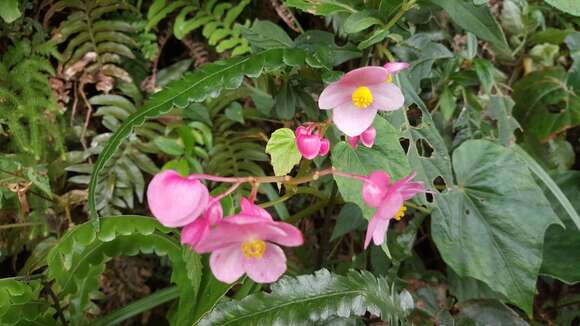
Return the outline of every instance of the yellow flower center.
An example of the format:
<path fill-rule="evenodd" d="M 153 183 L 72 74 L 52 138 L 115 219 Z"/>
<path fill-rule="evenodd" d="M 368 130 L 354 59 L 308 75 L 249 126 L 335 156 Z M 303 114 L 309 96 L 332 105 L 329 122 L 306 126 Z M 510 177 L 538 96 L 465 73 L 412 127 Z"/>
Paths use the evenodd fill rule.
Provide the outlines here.
<path fill-rule="evenodd" d="M 355 106 L 360 109 L 367 108 L 373 101 L 373 97 L 372 93 L 368 87 L 362 86 L 356 89 L 352 94 L 352 101 Z"/>
<path fill-rule="evenodd" d="M 393 79 L 393 74 L 388 74 L 387 79 L 386 78 L 385 83 L 392 83 L 394 78 Z"/>
<path fill-rule="evenodd" d="M 404 216 L 407 209 L 404 205 L 401 205 L 401 206 L 397 213 L 395 214 L 394 219 L 398 221 L 400 221 Z"/>
<path fill-rule="evenodd" d="M 252 258 L 261 259 L 263 255 L 266 250 L 266 243 L 262 240 L 256 240 L 252 241 L 246 241 L 241 244 L 241 249 L 243 253 L 246 258 Z"/>

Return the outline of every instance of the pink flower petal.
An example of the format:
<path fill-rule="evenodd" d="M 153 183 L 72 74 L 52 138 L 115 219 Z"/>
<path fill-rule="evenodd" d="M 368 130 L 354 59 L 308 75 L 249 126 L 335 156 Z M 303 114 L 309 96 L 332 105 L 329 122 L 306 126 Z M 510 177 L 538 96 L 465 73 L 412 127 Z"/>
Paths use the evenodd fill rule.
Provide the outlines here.
<path fill-rule="evenodd" d="M 276 281 L 283 275 L 286 270 L 286 257 L 282 249 L 278 246 L 270 243 L 266 243 L 266 249 L 263 256 L 259 259 L 253 258 L 243 258 L 243 267 L 249 278 L 258 283 L 271 283 Z"/>
<path fill-rule="evenodd" d="M 383 66 L 388 72 L 393 74 L 397 73 L 402 70 L 407 69 L 409 66 L 409 64 L 405 62 L 390 62 L 388 63 L 387 63 Z"/>
<path fill-rule="evenodd" d="M 401 108 L 404 104 L 404 97 L 400 89 L 395 85 L 391 83 L 384 83 L 383 83 L 370 86 L 369 87 L 373 95 L 373 102 L 368 108 L 372 107 L 378 110 L 387 111 L 393 111 Z"/>
<path fill-rule="evenodd" d="M 377 217 L 373 216 L 370 221 L 368 225 L 367 230 L 365 237 L 364 249 L 367 249 L 372 239 L 377 239 L 374 241 L 380 241 L 380 242 L 384 241 L 384 234 L 385 234 L 389 224 L 389 220 L 384 220 Z M 382 238 L 380 237 L 382 233 Z M 375 236 L 376 233 L 376 238 Z"/>
<path fill-rule="evenodd" d="M 382 171 L 375 171 L 367 177 L 368 181 L 363 183 L 362 192 L 362 197 L 366 204 L 370 207 L 378 207 L 382 202 L 389 188 L 390 180 L 389 175 Z"/>
<path fill-rule="evenodd" d="M 360 137 L 361 141 L 366 147 L 371 148 L 374 144 L 376 136 L 376 130 L 375 128 L 371 126 L 366 130 L 362 133 Z"/>
<path fill-rule="evenodd" d="M 330 149 L 330 143 L 328 139 L 324 138 L 321 139 L 321 144 L 319 154 L 317 155 L 322 156 L 324 156 L 328 154 Z"/>
<path fill-rule="evenodd" d="M 190 245 L 194 249 L 198 243 L 205 237 L 210 230 L 210 225 L 208 220 L 204 218 L 198 218 L 193 222 L 189 224 L 184 227 L 181 233 L 181 243 Z"/>
<path fill-rule="evenodd" d="M 377 109 L 372 106 L 364 109 L 359 109 L 350 102 L 338 107 L 333 112 L 333 120 L 337 128 L 348 136 L 352 137 L 360 135 L 364 131 L 371 125 L 377 113 Z"/>
<path fill-rule="evenodd" d="M 275 224 L 277 222 L 270 222 L 266 221 L 262 218 L 253 216 L 236 215 L 225 219 L 214 227 L 203 240 L 196 246 L 195 250 L 199 253 L 204 253 L 227 247 L 236 243 L 240 244 L 249 239 L 275 239 L 279 237 L 287 237 L 286 231 Z M 252 223 L 232 223 L 232 219 L 237 222 L 240 222 L 245 219 L 251 219 Z"/>
<path fill-rule="evenodd" d="M 305 158 L 310 160 L 316 157 L 320 151 L 321 145 L 321 139 L 319 135 L 301 135 L 296 138 L 296 142 L 298 150 Z"/>
<path fill-rule="evenodd" d="M 361 136 L 355 136 L 353 137 L 348 137 L 347 141 L 351 146 L 354 150 L 355 149 L 357 148 L 360 137 Z"/>
<path fill-rule="evenodd" d="M 318 101 L 319 108 L 323 110 L 327 110 L 332 109 L 351 101 L 352 93 L 355 89 L 353 86 L 343 85 L 339 82 L 330 83 L 323 91 L 320 95 Z"/>
<path fill-rule="evenodd" d="M 233 283 L 244 274 L 243 262 L 244 258 L 239 243 L 231 246 L 216 250 L 211 253 L 210 260 L 210 267 L 215 277 L 220 281 L 226 283 Z"/>
<path fill-rule="evenodd" d="M 272 233 L 267 237 L 262 239 L 269 241 L 288 247 L 294 247 L 299 246 L 303 244 L 303 236 L 300 230 L 294 226 L 290 224 L 283 222 L 274 222 L 277 228 L 284 232 L 284 235 L 280 235 L 278 234 Z"/>
<path fill-rule="evenodd" d="M 388 79 L 389 71 L 383 67 L 377 66 L 368 66 L 356 69 L 355 69 L 345 74 L 339 81 L 340 85 L 345 86 L 352 86 L 357 87 L 362 86 L 366 86 L 370 88 L 371 85 L 383 83 Z"/>
<path fill-rule="evenodd" d="M 166 170 L 156 175 L 149 184 L 147 192 L 147 196 L 149 207 L 152 213 L 164 226 L 171 227 L 178 227 L 186 225 L 192 222 L 204 211 L 208 204 L 209 200 L 209 193 L 206 187 L 199 180 L 181 177 L 177 172 L 170 170 Z"/>
<path fill-rule="evenodd" d="M 243 197 L 240 204 L 241 208 L 240 214 L 243 215 L 248 215 L 261 217 L 270 221 L 273 221 L 272 217 L 268 212 L 268 211 L 261 207 L 257 205 L 256 205 L 248 199 L 244 197 Z"/>
<path fill-rule="evenodd" d="M 365 249 L 368 244 L 370 234 L 375 245 L 381 245 L 384 241 L 385 235 L 390 221 L 399 210 L 403 202 L 403 197 L 397 192 L 388 195 L 377 209 L 369 224 L 365 241 Z"/>

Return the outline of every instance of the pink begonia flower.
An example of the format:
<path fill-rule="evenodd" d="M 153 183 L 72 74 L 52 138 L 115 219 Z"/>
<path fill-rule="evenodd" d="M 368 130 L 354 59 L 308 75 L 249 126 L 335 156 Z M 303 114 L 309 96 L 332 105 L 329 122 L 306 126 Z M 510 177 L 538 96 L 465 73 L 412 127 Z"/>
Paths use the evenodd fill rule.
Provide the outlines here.
<path fill-rule="evenodd" d="M 297 147 L 302 156 L 309 160 L 313 159 L 318 156 L 324 156 L 329 153 L 330 145 L 328 139 L 322 137 L 317 133 L 313 133 L 313 128 L 307 128 L 303 126 L 299 126 L 295 131 L 296 141 Z"/>
<path fill-rule="evenodd" d="M 324 89 L 320 96 L 318 101 L 320 109 L 325 110 L 333 109 L 333 120 L 338 129 L 350 137 L 358 136 L 369 127 L 370 127 L 378 110 L 389 111 L 397 110 L 403 106 L 404 102 L 404 98 L 400 89 L 388 80 L 391 72 L 383 67 L 373 66 L 369 66 L 353 70 L 345 74 L 339 81 L 332 83 Z"/>
<path fill-rule="evenodd" d="M 223 210 L 219 200 L 213 198 L 210 199 L 210 203 L 202 216 L 184 227 L 181 233 L 181 243 L 190 245 L 195 250 L 196 245 L 203 240 L 210 230 L 210 227 L 221 221 L 223 217 Z"/>
<path fill-rule="evenodd" d="M 404 201 L 410 199 L 418 193 L 425 191 L 423 183 L 411 181 L 417 173 L 413 172 L 408 176 L 391 184 L 389 175 L 381 171 L 376 171 L 367 176 L 367 181 L 363 184 L 362 193 L 363 199 L 368 206 L 376 209 L 375 213 L 369 223 L 366 234 L 364 247 L 366 250 L 372 238 L 375 245 L 380 245 L 384 242 L 389 223 L 392 218 L 399 220 L 404 216 L 406 209 L 404 205 Z"/>
<path fill-rule="evenodd" d="M 209 192 L 205 185 L 195 178 L 189 177 L 183 177 L 175 171 L 171 170 L 166 170 L 154 176 L 148 187 L 147 194 L 148 204 L 152 213 L 159 221 L 163 225 L 169 227 L 180 227 L 191 223 L 199 217 L 201 213 L 205 210 L 209 202 Z"/>
<path fill-rule="evenodd" d="M 210 261 L 211 270 L 217 279 L 226 283 L 233 283 L 245 273 L 254 281 L 260 283 L 270 283 L 278 280 L 286 270 L 286 257 L 279 245 L 290 247 L 300 246 L 303 242 L 303 237 L 299 229 L 287 223 L 274 221 L 268 212 L 244 198 L 241 204 L 241 210 L 239 214 L 224 219 L 214 227 L 204 239 L 194 249 L 199 253 L 211 252 Z"/>
<path fill-rule="evenodd" d="M 371 149 L 374 144 L 376 136 L 376 130 L 375 128 L 371 126 L 361 134 L 357 136 L 353 137 L 348 137 L 348 143 L 353 147 L 351 148 L 356 149 L 358 145 L 359 141 L 365 146 Z"/>

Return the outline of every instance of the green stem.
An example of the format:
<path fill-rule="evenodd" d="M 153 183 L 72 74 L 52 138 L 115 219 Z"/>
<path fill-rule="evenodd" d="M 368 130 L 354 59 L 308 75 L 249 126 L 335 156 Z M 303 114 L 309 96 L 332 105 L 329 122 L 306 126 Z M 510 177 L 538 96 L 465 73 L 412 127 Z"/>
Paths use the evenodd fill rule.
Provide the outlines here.
<path fill-rule="evenodd" d="M 42 225 L 42 223 L 16 223 L 14 224 L 10 224 L 0 225 L 0 230 L 5 229 L 15 228 L 24 227 L 30 227 L 40 225 Z"/>
<path fill-rule="evenodd" d="M 416 210 L 426 214 L 431 214 L 431 210 L 419 205 L 415 204 L 412 202 L 409 201 L 405 203 L 405 205 L 410 207 Z"/>

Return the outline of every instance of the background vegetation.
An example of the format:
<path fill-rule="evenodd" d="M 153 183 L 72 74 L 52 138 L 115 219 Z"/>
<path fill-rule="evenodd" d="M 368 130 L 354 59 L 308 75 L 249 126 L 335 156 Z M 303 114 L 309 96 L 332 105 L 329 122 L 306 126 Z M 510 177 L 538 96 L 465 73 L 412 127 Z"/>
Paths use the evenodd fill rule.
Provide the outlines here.
<path fill-rule="evenodd" d="M 580 5 L 574 0 L 176 0 L 2 0 L 0 8 L 0 325 L 165 325 L 393 325 L 580 325 L 580 159 Z M 173 168 L 184 174 L 201 172 L 227 176 L 270 175 L 274 173 L 265 145 L 274 130 L 329 118 L 316 105 L 316 94 L 346 71 L 366 65 L 381 65 L 389 61 L 409 61 L 411 68 L 396 78 L 406 97 L 405 109 L 376 118 L 378 136 L 375 148 L 352 150 L 332 127 L 327 135 L 333 145 L 331 157 L 303 161 L 290 172 L 297 176 L 330 166 L 361 175 L 381 168 L 399 179 L 413 169 L 434 193 L 416 198 L 405 219 L 390 226 L 387 245 L 362 250 L 366 220 L 373 213 L 360 204 L 359 185 L 328 177 L 298 188 L 262 185 L 259 198 L 277 218 L 297 225 L 305 235 L 305 245 L 289 253 L 287 277 L 268 287 L 243 279 L 232 286 L 215 281 L 204 258 L 181 246 L 175 230 L 164 228 L 149 216 L 143 197 L 147 183 L 162 168 Z M 223 206 L 231 214 L 239 198 L 251 190 L 245 187 Z M 214 194 L 225 190 L 211 184 Z"/>

